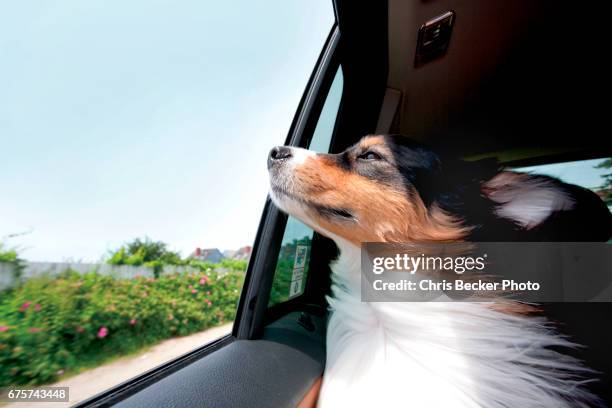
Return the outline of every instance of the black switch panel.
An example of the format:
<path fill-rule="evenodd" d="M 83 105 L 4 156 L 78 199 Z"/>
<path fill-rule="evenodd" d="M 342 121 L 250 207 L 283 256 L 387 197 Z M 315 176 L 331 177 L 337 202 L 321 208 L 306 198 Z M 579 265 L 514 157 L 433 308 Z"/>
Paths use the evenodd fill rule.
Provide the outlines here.
<path fill-rule="evenodd" d="M 449 44 L 455 17 L 454 11 L 449 11 L 429 21 L 422 25 L 419 31 L 414 65 L 417 67 L 432 60 L 440 57 L 446 53 Z"/>

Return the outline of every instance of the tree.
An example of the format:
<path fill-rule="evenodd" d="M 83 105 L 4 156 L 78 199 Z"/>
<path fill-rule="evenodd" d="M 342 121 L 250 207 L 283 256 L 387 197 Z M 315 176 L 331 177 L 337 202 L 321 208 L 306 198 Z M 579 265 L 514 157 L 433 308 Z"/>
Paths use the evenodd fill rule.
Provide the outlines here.
<path fill-rule="evenodd" d="M 612 172 L 607 174 L 603 174 L 602 177 L 604 181 L 601 187 L 600 187 L 603 193 L 604 202 L 608 205 L 612 205 Z M 608 158 L 594 168 L 603 169 L 608 169 L 612 168 L 612 158 Z"/>
<path fill-rule="evenodd" d="M 178 253 L 168 249 L 167 244 L 160 241 L 153 241 L 146 237 L 144 239 L 138 238 L 124 245 L 115 251 L 111 253 L 107 263 L 115 265 L 132 265 L 137 266 L 141 265 L 153 267 L 155 276 L 158 276 L 164 265 L 181 265 L 185 264 Z"/>

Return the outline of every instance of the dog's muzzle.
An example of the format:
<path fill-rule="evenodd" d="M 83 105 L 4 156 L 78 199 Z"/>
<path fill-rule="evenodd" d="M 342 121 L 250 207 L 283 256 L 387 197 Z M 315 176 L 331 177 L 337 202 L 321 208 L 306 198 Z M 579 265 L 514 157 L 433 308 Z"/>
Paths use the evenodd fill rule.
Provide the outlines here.
<path fill-rule="evenodd" d="M 276 165 L 277 165 L 291 158 L 292 156 L 292 152 L 290 148 L 285 146 L 277 146 L 272 148 L 268 156 L 267 164 L 267 168 L 269 169 Z"/>

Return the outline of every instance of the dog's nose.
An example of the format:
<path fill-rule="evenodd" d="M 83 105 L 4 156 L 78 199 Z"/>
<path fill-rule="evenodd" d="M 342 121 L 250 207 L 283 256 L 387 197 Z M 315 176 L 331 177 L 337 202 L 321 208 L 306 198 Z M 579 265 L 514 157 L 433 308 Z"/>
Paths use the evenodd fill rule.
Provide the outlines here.
<path fill-rule="evenodd" d="M 273 165 L 283 160 L 291 158 L 292 154 L 291 149 L 285 146 L 277 146 L 272 148 L 269 154 L 267 163 L 268 165 L 268 169 Z"/>

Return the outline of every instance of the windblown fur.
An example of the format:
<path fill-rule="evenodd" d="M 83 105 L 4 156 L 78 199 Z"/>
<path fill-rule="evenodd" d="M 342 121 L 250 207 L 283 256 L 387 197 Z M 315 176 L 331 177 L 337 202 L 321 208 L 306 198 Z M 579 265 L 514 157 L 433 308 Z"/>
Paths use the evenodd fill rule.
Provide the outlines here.
<path fill-rule="evenodd" d="M 497 407 L 592 407 L 600 403 L 583 385 L 595 374 L 575 359 L 554 349 L 577 347 L 573 343 L 555 331 L 544 317 L 507 314 L 496 311 L 484 303 L 450 302 L 367 303 L 360 300 L 360 249 L 345 243 L 340 245 L 341 256 L 332 266 L 333 275 L 332 294 L 328 299 L 331 314 L 327 334 L 327 360 L 319 407 Z"/>

